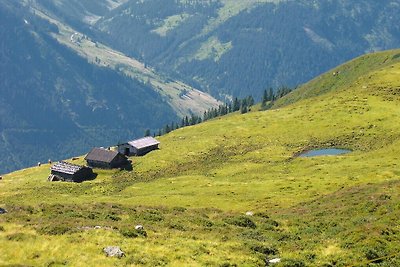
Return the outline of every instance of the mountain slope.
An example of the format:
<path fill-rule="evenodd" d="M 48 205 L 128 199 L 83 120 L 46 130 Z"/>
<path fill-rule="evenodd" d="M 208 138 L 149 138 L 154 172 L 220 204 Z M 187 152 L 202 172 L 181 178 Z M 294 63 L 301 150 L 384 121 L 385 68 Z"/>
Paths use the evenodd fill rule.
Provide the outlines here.
<path fill-rule="evenodd" d="M 399 4 L 389 0 L 377 2 L 369 0 L 355 1 L 237 1 L 232 0 L 194 1 L 155 0 L 143 1 L 131 0 L 106 14 L 92 26 L 102 33 L 95 33 L 99 39 L 103 39 L 110 45 L 127 54 L 141 59 L 151 65 L 219 97 L 223 99 L 226 95 L 245 96 L 249 94 L 258 95 L 260 91 L 269 86 L 277 87 L 283 85 L 294 86 L 304 82 L 329 69 L 350 59 L 367 52 L 399 47 L 400 42 L 399 21 Z"/>
<path fill-rule="evenodd" d="M 179 81 L 173 80 L 145 66 L 140 62 L 101 44 L 78 32 L 49 11 L 43 12 L 35 1 L 24 3 L 0 3 L 2 28 L 0 29 L 1 73 L 1 102 L 0 147 L 5 151 L 0 158 L 0 173 L 28 166 L 51 159 L 58 159 L 62 156 L 83 153 L 96 145 L 113 145 L 120 141 L 134 138 L 142 135 L 146 129 L 158 129 L 181 116 L 200 113 L 219 104 L 214 98 Z M 116 1 L 113 5 L 108 1 L 98 1 L 97 5 L 103 6 L 103 12 L 109 8 L 118 6 Z M 62 144 L 66 143 L 74 143 L 74 151 Z M 82 2 L 83 7 L 82 12 L 87 12 L 88 2 Z"/>
<path fill-rule="evenodd" d="M 61 45 L 48 35 L 48 31 L 57 32 L 57 27 L 32 15 L 16 3 L 0 5 L 1 19 L 0 39 L 1 53 L 0 91 L 1 112 L 0 125 L 1 133 L 0 144 L 2 151 L 0 168 L 1 172 L 35 164 L 39 161 L 47 161 L 48 158 L 59 159 L 61 155 L 71 155 L 78 152 L 83 153 L 94 145 L 108 145 L 143 134 L 146 128 L 158 128 L 166 121 L 176 120 L 176 114 L 164 100 L 148 86 L 109 69 L 92 65 L 69 49 Z M 73 144 L 74 149 L 64 144 Z"/>
<path fill-rule="evenodd" d="M 365 56 L 337 68 L 345 76 L 346 84 L 333 75 L 322 76 L 305 85 L 318 91 L 310 98 L 303 98 L 278 109 L 240 114 L 232 114 L 194 126 L 182 128 L 162 137 L 160 149 L 143 157 L 133 158 L 134 172 L 95 170 L 99 175 L 95 180 L 77 184 L 47 182 L 48 165 L 19 171 L 5 176 L 0 182 L 4 189 L 0 195 L 0 208 L 5 208 L 9 213 L 0 216 L 0 241 L 6 246 L 0 258 L 0 263 L 42 265 L 52 262 L 75 265 L 84 260 L 86 264 L 99 266 L 120 265 L 161 265 L 264 266 L 275 257 L 281 258 L 281 262 L 275 266 L 336 266 L 396 266 L 400 264 L 400 235 L 397 224 L 400 211 L 398 205 L 400 199 L 398 161 L 400 138 L 400 100 L 399 95 L 400 49 Z M 310 158 L 297 158 L 298 152 L 317 147 L 339 147 L 351 149 L 352 153 L 340 156 L 325 156 Z M 102 248 L 109 245 L 119 245 L 128 255 L 120 260 L 103 256 Z M 144 225 L 147 237 L 132 228 L 137 224 Z M 328 86 L 332 89 L 319 91 L 315 81 Z M 81 157 L 77 162 L 84 163 Z"/>
<path fill-rule="evenodd" d="M 143 83 L 149 88 L 161 95 L 166 102 L 174 109 L 178 116 L 183 116 L 193 114 L 201 114 L 205 110 L 218 105 L 218 101 L 209 95 L 194 88 L 180 81 L 174 80 L 165 75 L 158 73 L 153 69 L 133 58 L 128 57 L 122 53 L 112 49 L 80 32 L 66 24 L 63 19 L 49 11 L 47 6 L 42 4 L 37 4 L 30 7 L 32 12 L 54 24 L 58 27 L 59 31 L 51 34 L 57 41 L 73 50 L 82 57 L 87 59 L 90 63 L 111 69 L 129 76 L 134 79 Z M 77 24 L 78 28 L 82 27 L 82 23 L 79 23 L 74 16 L 72 25 Z M 67 22 L 72 19 L 65 19 Z M 69 1 L 67 8 L 71 3 Z"/>
<path fill-rule="evenodd" d="M 396 50 L 364 55 L 338 67 L 329 71 L 307 83 L 283 98 L 279 99 L 275 104 L 275 107 L 279 107 L 297 102 L 303 99 L 308 99 L 320 96 L 332 91 L 334 92 L 339 90 L 348 89 L 350 84 L 353 88 L 357 88 L 361 87 L 364 89 L 371 88 L 376 90 L 375 94 L 383 93 L 387 93 L 387 90 L 393 87 L 396 88 L 396 76 L 397 72 L 393 64 L 400 56 L 397 50 Z M 380 85 L 377 84 L 369 85 L 369 80 L 374 78 L 375 83 L 380 83 Z M 385 76 L 377 77 L 383 68 L 385 71 Z M 395 94 L 395 91 L 391 92 Z M 394 69 L 391 71 L 387 70 Z"/>

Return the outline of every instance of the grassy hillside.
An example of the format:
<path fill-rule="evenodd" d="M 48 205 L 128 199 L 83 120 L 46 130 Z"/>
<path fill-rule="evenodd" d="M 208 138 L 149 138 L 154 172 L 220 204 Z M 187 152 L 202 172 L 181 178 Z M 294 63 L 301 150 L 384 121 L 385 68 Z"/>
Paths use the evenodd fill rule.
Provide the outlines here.
<path fill-rule="evenodd" d="M 126 265 L 215 266 L 265 266 L 268 260 L 277 257 L 282 259 L 278 266 L 399 266 L 400 233 L 398 225 L 400 193 L 399 155 L 400 151 L 400 79 L 400 59 L 398 50 L 365 56 L 340 67 L 339 76 L 332 76 L 333 71 L 304 85 L 310 89 L 307 97 L 302 90 L 287 96 L 287 106 L 269 111 L 253 111 L 245 115 L 233 114 L 198 125 L 177 130 L 160 138 L 161 149 L 140 158 L 133 158 L 134 172 L 95 170 L 100 175 L 94 180 L 79 184 L 46 182 L 49 165 L 19 171 L 6 175 L 1 181 L 0 206 L 9 212 L 0 216 L 0 241 L 2 245 L 0 265 L 13 264 L 48 266 L 122 266 Z M 297 158 L 297 153 L 315 147 L 339 147 L 354 150 L 350 154 L 339 156 L 324 156 L 312 158 Z M 119 245 L 127 256 L 121 259 L 107 258 L 102 251 L 104 246 Z M 147 236 L 134 230 L 136 224 L 144 225 Z M 84 163 L 82 158 L 74 162 Z M 250 210 L 254 215 L 246 215 Z"/>

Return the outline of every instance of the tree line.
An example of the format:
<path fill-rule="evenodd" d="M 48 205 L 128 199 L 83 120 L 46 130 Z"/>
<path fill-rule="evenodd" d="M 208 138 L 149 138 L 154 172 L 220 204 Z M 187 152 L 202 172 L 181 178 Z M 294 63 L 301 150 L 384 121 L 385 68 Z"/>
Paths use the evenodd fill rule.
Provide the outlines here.
<path fill-rule="evenodd" d="M 252 107 L 255 103 L 254 97 L 250 95 L 242 99 L 235 97 L 233 100 L 214 108 L 211 108 L 205 111 L 202 116 L 194 114 L 187 116 L 182 117 L 180 122 L 172 122 L 171 124 L 167 124 L 162 128 L 158 129 L 158 132 L 151 133 L 150 129 L 146 129 L 144 136 L 160 136 L 168 133 L 174 130 L 181 128 L 198 124 L 206 121 L 212 119 L 219 117 L 224 116 L 230 113 L 237 112 L 244 114 L 250 111 Z M 281 98 L 291 92 L 294 89 L 292 88 L 284 86 L 274 90 L 271 88 L 265 89 L 263 92 L 260 110 L 266 110 L 272 107 L 273 103 L 278 99 Z"/>

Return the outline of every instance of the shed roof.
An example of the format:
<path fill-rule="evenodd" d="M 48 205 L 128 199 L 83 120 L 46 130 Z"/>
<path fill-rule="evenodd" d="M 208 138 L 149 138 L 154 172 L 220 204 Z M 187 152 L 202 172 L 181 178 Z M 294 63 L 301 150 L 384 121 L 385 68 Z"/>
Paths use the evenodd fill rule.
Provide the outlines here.
<path fill-rule="evenodd" d="M 107 163 L 111 163 L 119 153 L 115 151 L 108 150 L 101 148 L 93 148 L 87 155 L 85 158 L 85 160 L 90 160 L 103 162 Z"/>
<path fill-rule="evenodd" d="M 76 173 L 80 170 L 88 167 L 73 164 L 66 162 L 62 161 L 60 161 L 51 166 L 51 171 L 55 171 L 58 172 L 72 175 Z"/>
<path fill-rule="evenodd" d="M 129 140 L 128 144 L 138 149 L 139 149 L 143 148 L 160 144 L 160 142 L 154 138 L 152 137 L 144 137 L 136 140 L 130 141 Z"/>

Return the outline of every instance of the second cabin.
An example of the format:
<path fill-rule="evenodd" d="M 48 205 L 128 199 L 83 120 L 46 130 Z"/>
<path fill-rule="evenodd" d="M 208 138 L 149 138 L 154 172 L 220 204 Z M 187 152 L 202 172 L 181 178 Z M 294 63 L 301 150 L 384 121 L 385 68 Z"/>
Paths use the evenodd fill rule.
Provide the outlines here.
<path fill-rule="evenodd" d="M 121 168 L 125 167 L 130 164 L 130 163 L 126 157 L 120 153 L 113 151 L 101 148 L 93 148 L 87 155 L 85 158 L 86 162 L 87 160 L 87 165 L 91 167 L 107 169 L 117 168 Z"/>
<path fill-rule="evenodd" d="M 96 176 L 93 172 L 91 168 L 84 166 L 77 165 L 70 163 L 62 161 L 60 161 L 51 166 L 50 171 L 51 169 L 51 173 L 47 180 L 51 181 L 55 181 L 78 182 L 82 182 L 86 180 L 90 180 L 94 178 Z"/>
<path fill-rule="evenodd" d="M 160 143 L 159 141 L 152 137 L 145 137 L 136 140 L 130 141 L 126 143 L 120 144 L 118 146 L 118 152 L 124 155 L 129 156 L 141 156 L 146 154 L 153 150 L 157 150 Z"/>

